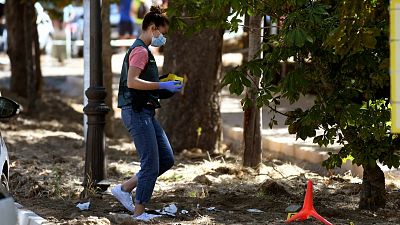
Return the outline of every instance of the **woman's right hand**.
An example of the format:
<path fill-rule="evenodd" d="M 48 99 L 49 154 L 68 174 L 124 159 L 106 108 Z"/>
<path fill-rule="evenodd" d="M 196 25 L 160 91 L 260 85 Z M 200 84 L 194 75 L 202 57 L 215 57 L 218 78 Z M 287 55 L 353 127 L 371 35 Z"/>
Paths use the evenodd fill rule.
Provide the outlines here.
<path fill-rule="evenodd" d="M 180 81 L 168 81 L 164 82 L 159 82 L 159 89 L 165 89 L 171 92 L 177 92 L 181 91 L 181 90 L 183 86 Z"/>

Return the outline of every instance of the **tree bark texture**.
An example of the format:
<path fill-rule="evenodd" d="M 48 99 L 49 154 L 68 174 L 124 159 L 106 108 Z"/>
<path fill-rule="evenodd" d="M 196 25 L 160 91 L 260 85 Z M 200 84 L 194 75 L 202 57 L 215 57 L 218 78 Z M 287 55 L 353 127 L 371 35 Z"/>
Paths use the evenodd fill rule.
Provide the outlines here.
<path fill-rule="evenodd" d="M 261 138 L 261 111 L 257 106 L 256 101 L 260 79 L 256 76 L 249 74 L 254 82 L 253 86 L 246 89 L 246 98 L 251 101 L 251 105 L 245 109 L 244 114 L 243 129 L 244 127 L 243 137 L 244 145 L 243 162 L 243 166 L 250 167 L 256 167 L 260 164 L 262 159 Z M 262 17 L 258 15 L 253 15 L 255 16 L 250 16 L 249 24 L 250 28 L 249 33 L 249 60 L 255 59 L 260 57 L 257 53 L 261 47 L 262 38 L 261 37 L 261 21 Z"/>
<path fill-rule="evenodd" d="M 243 50 L 247 50 L 248 51 L 243 51 L 242 56 L 242 62 L 243 64 L 247 62 L 248 62 L 249 52 L 248 53 L 249 43 L 249 24 L 250 16 L 246 14 L 244 20 L 244 26 L 243 30 L 244 32 L 243 37 L 243 41 L 244 45 L 243 46 Z"/>
<path fill-rule="evenodd" d="M 380 167 L 376 164 L 375 166 L 363 166 L 364 169 L 363 174 L 363 181 L 360 196 L 359 209 L 375 210 L 384 207 L 386 203 L 385 194 L 386 196 L 385 187 L 385 179 L 384 174 Z"/>
<path fill-rule="evenodd" d="M 36 15 L 32 1 L 16 0 L 7 0 L 5 8 L 7 24 L 8 38 L 8 53 L 11 64 L 11 73 L 10 90 L 23 97 L 29 97 L 29 102 L 28 109 L 34 107 L 34 101 L 41 95 L 42 77 L 40 63 L 40 54 L 36 21 Z"/>
<path fill-rule="evenodd" d="M 107 94 L 105 101 L 106 105 L 109 106 L 110 110 L 106 116 L 105 133 L 107 137 L 112 137 L 114 133 L 114 112 L 112 103 L 113 98 L 112 81 L 112 70 L 111 63 L 112 51 L 110 43 L 110 23 L 109 19 L 110 9 L 110 0 L 102 0 L 102 12 L 101 16 L 102 18 L 103 37 L 102 41 L 103 49 L 102 56 L 103 54 L 103 74 L 104 86 L 106 90 Z"/>
<path fill-rule="evenodd" d="M 169 138 L 175 152 L 179 152 L 184 149 L 197 148 L 207 151 L 214 151 L 219 149 L 221 138 L 220 91 L 220 79 L 222 55 L 223 30 L 205 30 L 190 36 L 185 36 L 179 33 L 173 33 L 168 40 L 165 49 L 165 57 L 163 71 L 165 73 L 173 73 L 178 75 L 187 77 L 183 93 L 178 93 L 170 99 L 161 101 L 162 107 L 158 116 Z M 201 133 L 198 132 L 201 127 Z"/>

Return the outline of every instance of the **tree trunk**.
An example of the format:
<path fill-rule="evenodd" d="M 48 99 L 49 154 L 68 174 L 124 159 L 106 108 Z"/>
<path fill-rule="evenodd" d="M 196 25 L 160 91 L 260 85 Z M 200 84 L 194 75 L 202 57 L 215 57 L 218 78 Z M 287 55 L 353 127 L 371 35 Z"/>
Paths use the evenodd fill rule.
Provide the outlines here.
<path fill-rule="evenodd" d="M 360 196 L 359 208 L 362 209 L 375 210 L 379 208 L 383 208 L 386 203 L 385 194 L 386 196 L 385 187 L 385 179 L 384 174 L 380 167 L 376 163 L 375 166 L 363 166 L 364 169 L 363 174 L 363 181 Z"/>
<path fill-rule="evenodd" d="M 248 53 L 249 43 L 249 22 L 250 16 L 246 14 L 245 13 L 244 24 L 243 32 L 244 30 L 243 37 L 243 50 L 247 50 L 248 51 L 243 51 L 242 56 L 242 64 L 248 62 L 249 52 Z"/>
<path fill-rule="evenodd" d="M 36 22 L 36 15 L 32 1 L 16 0 L 7 0 L 5 8 L 8 33 L 8 53 L 11 64 L 11 75 L 10 90 L 23 97 L 29 97 L 29 108 L 34 107 L 34 101 L 38 95 L 40 97 L 41 82 L 40 55 Z M 28 87 L 32 84 L 33 88 Z"/>
<path fill-rule="evenodd" d="M 110 109 L 109 113 L 106 116 L 105 133 L 107 137 L 113 137 L 114 131 L 114 112 L 112 103 L 113 98 L 113 94 L 112 85 L 113 80 L 111 63 L 112 51 L 110 43 L 110 23 L 109 19 L 110 9 L 110 0 L 102 0 L 102 19 L 103 37 L 102 41 L 103 51 L 102 53 L 103 57 L 103 74 L 104 86 L 106 90 L 107 94 L 105 101 L 106 105 L 108 105 Z"/>
<path fill-rule="evenodd" d="M 26 53 L 25 55 L 26 59 L 27 83 L 27 92 L 30 93 L 27 97 L 28 101 L 28 112 L 33 113 L 36 108 L 36 100 L 39 93 L 36 91 L 38 82 L 37 81 L 37 74 L 40 73 L 40 51 L 38 39 L 38 35 L 36 27 L 36 16 L 32 1 L 26 1 L 24 9 L 24 34 L 34 34 L 32 35 L 25 35 L 25 49 Z"/>
<path fill-rule="evenodd" d="M 261 138 L 261 112 L 256 103 L 260 79 L 256 76 L 249 74 L 255 82 L 254 81 L 253 87 L 247 88 L 246 93 L 246 98 L 251 101 L 251 105 L 245 109 L 244 114 L 244 120 L 243 124 L 244 130 L 243 135 L 244 145 L 243 166 L 252 167 L 256 167 L 260 164 L 262 159 Z M 250 26 L 249 35 L 249 59 L 254 59 L 260 57 L 257 53 L 261 47 L 262 38 L 261 37 L 261 22 L 262 16 L 255 15 L 250 17 L 249 26 Z"/>
<path fill-rule="evenodd" d="M 170 99 L 166 100 L 162 100 L 162 107 L 158 116 L 170 139 L 171 144 L 176 152 L 196 147 L 206 151 L 214 151 L 219 149 L 221 138 L 220 92 L 220 75 L 222 56 L 223 30 L 205 30 L 187 37 L 179 33 L 173 33 L 170 37 L 165 47 L 164 73 L 174 73 L 180 76 L 186 75 L 187 79 L 185 82 L 184 93 L 178 93 Z"/>

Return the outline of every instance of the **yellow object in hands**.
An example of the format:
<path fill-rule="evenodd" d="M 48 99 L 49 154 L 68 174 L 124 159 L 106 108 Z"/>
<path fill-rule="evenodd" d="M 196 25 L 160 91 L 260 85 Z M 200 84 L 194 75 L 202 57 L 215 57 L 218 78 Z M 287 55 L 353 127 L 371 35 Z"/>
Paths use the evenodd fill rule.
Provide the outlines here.
<path fill-rule="evenodd" d="M 160 80 L 161 82 L 172 81 L 180 81 L 182 85 L 184 81 L 184 78 L 183 77 L 179 77 L 179 76 L 175 74 L 169 73 L 168 76 L 163 76 L 159 78 L 161 78 Z"/>

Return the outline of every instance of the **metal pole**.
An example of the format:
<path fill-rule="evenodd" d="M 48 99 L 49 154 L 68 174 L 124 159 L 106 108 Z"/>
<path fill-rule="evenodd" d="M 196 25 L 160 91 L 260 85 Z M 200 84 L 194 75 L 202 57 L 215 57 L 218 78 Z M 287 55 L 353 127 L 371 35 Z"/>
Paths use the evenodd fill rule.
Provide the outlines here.
<path fill-rule="evenodd" d="M 90 73 L 90 86 L 85 92 L 88 99 L 88 103 L 84 108 L 84 112 L 87 116 L 87 134 L 86 147 L 85 174 L 84 185 L 86 189 L 93 187 L 105 190 L 108 188 L 109 184 L 105 182 L 106 176 L 105 149 L 105 139 L 104 134 L 105 116 L 109 110 L 108 106 L 105 103 L 106 92 L 103 86 L 102 61 L 102 40 L 101 13 L 100 0 L 84 0 L 86 1 L 90 1 L 89 6 L 89 26 L 90 30 L 85 32 L 90 32 L 90 49 L 89 53 Z"/>
<path fill-rule="evenodd" d="M 83 95 L 84 97 L 83 102 L 84 107 L 88 104 L 88 100 L 85 94 L 85 92 L 90 86 L 90 45 L 91 47 L 90 38 L 90 1 L 84 1 L 84 29 L 85 31 L 83 36 L 84 40 L 83 51 L 84 49 L 84 76 Z M 88 116 L 84 115 L 83 122 L 83 126 L 84 128 L 83 130 L 84 140 L 86 144 L 87 138 L 87 117 Z"/>

